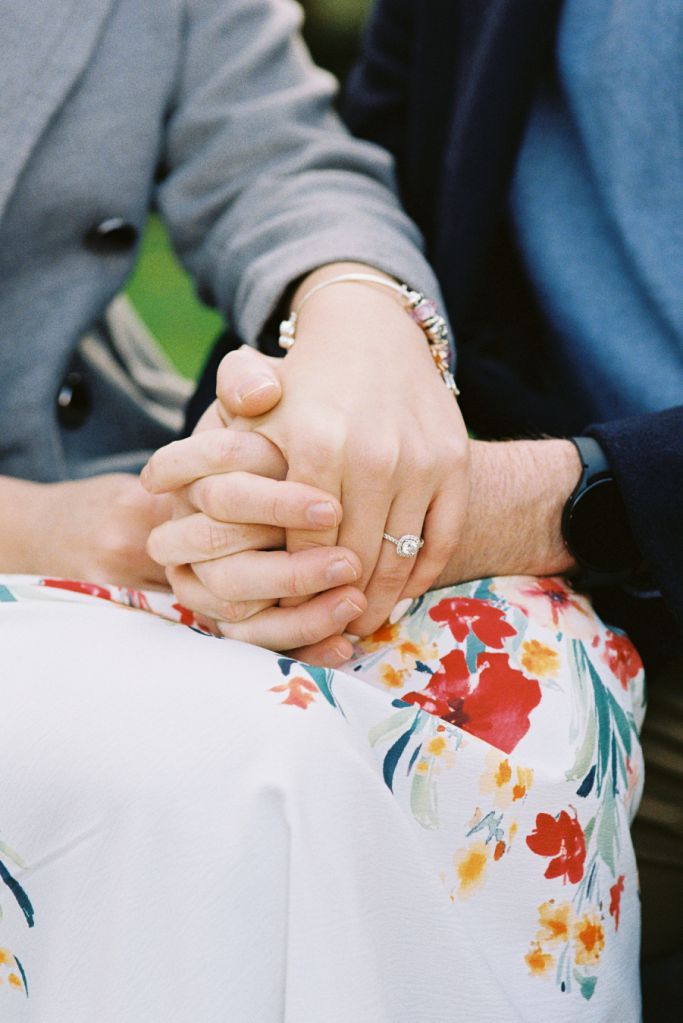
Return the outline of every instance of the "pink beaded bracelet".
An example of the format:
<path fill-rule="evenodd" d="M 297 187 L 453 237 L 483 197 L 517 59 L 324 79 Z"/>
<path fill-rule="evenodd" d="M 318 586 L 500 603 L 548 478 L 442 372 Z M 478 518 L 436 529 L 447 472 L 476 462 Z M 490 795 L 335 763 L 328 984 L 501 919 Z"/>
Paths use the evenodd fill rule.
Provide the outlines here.
<path fill-rule="evenodd" d="M 305 294 L 295 310 L 280 324 L 279 337 L 279 346 L 287 351 L 295 344 L 297 323 L 302 309 L 308 300 L 324 288 L 332 285 L 344 283 L 362 283 L 378 285 L 389 289 L 398 295 L 409 315 L 425 334 L 436 366 L 445 384 L 456 398 L 460 393 L 450 368 L 449 334 L 446 320 L 438 313 L 435 303 L 420 293 L 410 289 L 404 284 L 399 284 L 371 274 L 351 273 L 331 278 L 318 284 Z"/>

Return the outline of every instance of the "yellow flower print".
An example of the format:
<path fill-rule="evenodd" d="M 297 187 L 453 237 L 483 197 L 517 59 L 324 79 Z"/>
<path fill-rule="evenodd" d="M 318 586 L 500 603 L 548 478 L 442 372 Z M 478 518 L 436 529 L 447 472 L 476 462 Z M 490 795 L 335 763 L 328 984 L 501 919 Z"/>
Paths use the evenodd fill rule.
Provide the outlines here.
<path fill-rule="evenodd" d="M 0 965 L 8 965 L 15 960 L 12 955 L 8 950 L 4 948 L 0 948 Z"/>
<path fill-rule="evenodd" d="M 13 972 L 8 975 L 8 983 L 13 987 L 19 990 L 23 990 L 23 984 L 19 976 Z"/>
<path fill-rule="evenodd" d="M 495 750 L 490 750 L 486 757 L 487 769 L 480 781 L 480 791 L 493 796 L 495 806 L 506 807 L 517 801 L 524 799 L 533 782 L 533 769 L 517 766 L 512 766 L 509 759 L 505 757 L 501 758 L 501 754 Z"/>
<path fill-rule="evenodd" d="M 540 976 L 549 972 L 555 966 L 555 958 L 552 954 L 545 952 L 539 942 L 533 942 L 531 948 L 525 957 L 525 960 L 532 975 Z"/>
<path fill-rule="evenodd" d="M 398 652 L 404 665 L 408 667 L 410 671 L 414 670 L 417 661 L 425 662 L 438 659 L 438 646 L 434 643 L 422 639 L 418 641 L 414 640 L 407 640 L 398 644 Z"/>
<path fill-rule="evenodd" d="M 598 963 L 605 944 L 604 932 L 600 918 L 594 914 L 587 914 L 575 924 L 574 931 L 575 953 L 575 961 L 577 965 L 584 966 L 594 965 Z"/>
<path fill-rule="evenodd" d="M 551 678 L 556 677 L 560 666 L 560 658 L 558 652 L 534 639 L 535 640 L 526 641 L 522 644 L 523 654 L 521 661 L 522 665 L 530 675 Z"/>
<path fill-rule="evenodd" d="M 512 770 L 508 760 L 504 758 L 499 764 L 494 776 L 494 782 L 497 787 L 501 788 L 509 782 L 512 776 Z"/>
<path fill-rule="evenodd" d="M 417 764 L 415 769 L 417 773 L 422 774 L 427 774 L 429 770 L 429 762 L 423 759 L 420 759 Z"/>
<path fill-rule="evenodd" d="M 570 903 L 557 904 L 553 898 L 539 906 L 539 919 L 540 929 L 538 935 L 539 942 L 545 942 L 551 944 L 569 941 L 572 910 Z"/>
<path fill-rule="evenodd" d="M 380 670 L 380 676 L 383 683 L 389 688 L 394 688 L 399 689 L 403 687 L 405 677 L 408 673 L 406 669 L 395 669 L 391 664 L 383 664 Z"/>
<path fill-rule="evenodd" d="M 488 848 L 484 842 L 477 842 L 468 848 L 457 853 L 454 858 L 454 863 L 460 894 L 464 897 L 469 896 L 473 890 L 481 886 L 484 880 L 488 858 Z"/>
<path fill-rule="evenodd" d="M 439 757 L 447 750 L 447 741 L 445 737 L 441 735 L 437 735 L 426 744 L 425 751 L 430 754 Z"/>

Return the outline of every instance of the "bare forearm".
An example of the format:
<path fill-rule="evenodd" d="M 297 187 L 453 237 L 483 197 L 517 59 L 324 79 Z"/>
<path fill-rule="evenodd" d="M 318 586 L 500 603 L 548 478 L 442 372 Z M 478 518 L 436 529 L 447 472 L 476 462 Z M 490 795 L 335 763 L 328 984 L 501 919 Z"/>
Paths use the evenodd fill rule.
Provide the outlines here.
<path fill-rule="evenodd" d="M 38 559 L 40 507 L 42 504 L 46 485 L 8 477 L 0 477 L 0 570 L 7 573 L 32 573 L 38 571 Z"/>
<path fill-rule="evenodd" d="M 553 440 L 471 443 L 471 488 L 465 529 L 456 553 L 435 585 L 442 586 L 491 575 L 521 574 L 544 575 L 569 572 L 576 566 L 563 541 L 561 531 L 561 516 L 566 501 L 579 479 L 581 468 L 577 452 L 569 440 Z"/>

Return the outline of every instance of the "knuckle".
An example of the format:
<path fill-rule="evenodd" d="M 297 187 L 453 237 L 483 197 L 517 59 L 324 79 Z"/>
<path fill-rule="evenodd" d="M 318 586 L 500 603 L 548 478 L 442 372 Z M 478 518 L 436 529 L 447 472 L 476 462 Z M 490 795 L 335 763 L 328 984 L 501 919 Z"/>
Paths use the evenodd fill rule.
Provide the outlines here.
<path fill-rule="evenodd" d="M 293 621 L 288 631 L 288 641 L 287 645 L 289 649 L 305 646 L 317 642 L 322 636 L 324 629 L 320 628 L 316 630 L 314 623 L 307 618 Z"/>
<path fill-rule="evenodd" d="M 227 600 L 229 601 L 221 601 L 218 610 L 220 619 L 230 624 L 236 624 L 246 619 L 250 614 L 250 603 L 246 601 Z"/>
<path fill-rule="evenodd" d="M 375 582 L 382 591 L 386 590 L 390 591 L 403 584 L 406 578 L 409 573 L 410 567 L 400 563 L 397 558 L 396 564 L 388 563 L 377 571 Z"/>
<path fill-rule="evenodd" d="M 238 447 L 238 434 L 228 429 L 223 428 L 217 432 L 215 457 L 217 466 L 222 470 L 228 470 L 233 464 Z"/>
<path fill-rule="evenodd" d="M 229 546 L 229 531 L 226 527 L 211 519 L 205 519 L 201 524 L 200 528 L 199 543 L 198 545 L 201 552 L 210 556 L 214 556 L 226 553 Z"/>
<path fill-rule="evenodd" d="M 378 445 L 366 451 L 364 460 L 367 470 L 372 474 L 373 478 L 388 480 L 392 478 L 397 468 L 399 460 L 399 454 L 397 445 Z"/>
<path fill-rule="evenodd" d="M 164 557 L 165 553 L 164 548 L 163 537 L 159 528 L 156 528 L 151 531 L 147 539 L 145 546 L 146 551 L 150 558 L 160 564 L 164 564 Z"/>
<path fill-rule="evenodd" d="M 288 569 L 283 584 L 286 591 L 282 596 L 291 597 L 302 596 L 307 595 L 310 591 L 309 579 L 310 573 L 302 563 L 294 556 L 290 556 L 288 565 Z"/>
<path fill-rule="evenodd" d="M 197 481 L 193 486 L 193 494 L 196 499 L 196 504 L 209 515 L 213 516 L 219 508 L 220 502 L 220 489 L 218 477 L 213 476 L 208 476 Z"/>
<path fill-rule="evenodd" d="M 270 524 L 276 526 L 285 528 L 289 524 L 288 520 L 291 520 L 291 502 L 288 500 L 287 491 L 279 484 L 273 487 L 272 496 L 269 503 Z"/>

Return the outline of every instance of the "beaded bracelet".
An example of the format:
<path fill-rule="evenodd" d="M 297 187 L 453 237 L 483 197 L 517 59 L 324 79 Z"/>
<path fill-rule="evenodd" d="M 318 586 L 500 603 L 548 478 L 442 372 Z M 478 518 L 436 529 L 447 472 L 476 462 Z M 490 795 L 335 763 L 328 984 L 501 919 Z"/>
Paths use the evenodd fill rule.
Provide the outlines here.
<path fill-rule="evenodd" d="M 447 322 L 438 313 L 434 302 L 418 292 L 410 289 L 404 284 L 399 284 L 371 274 L 357 273 L 350 273 L 337 276 L 318 284 L 306 293 L 288 319 L 282 321 L 279 330 L 279 346 L 287 351 L 295 344 L 297 323 L 302 309 L 309 299 L 324 288 L 341 283 L 366 283 L 378 285 L 389 289 L 398 295 L 409 315 L 425 334 L 435 364 L 445 384 L 456 398 L 460 393 L 450 368 L 449 336 Z"/>

